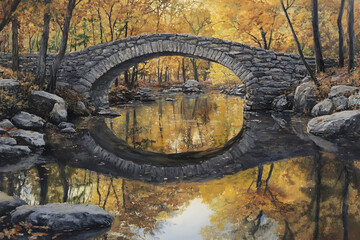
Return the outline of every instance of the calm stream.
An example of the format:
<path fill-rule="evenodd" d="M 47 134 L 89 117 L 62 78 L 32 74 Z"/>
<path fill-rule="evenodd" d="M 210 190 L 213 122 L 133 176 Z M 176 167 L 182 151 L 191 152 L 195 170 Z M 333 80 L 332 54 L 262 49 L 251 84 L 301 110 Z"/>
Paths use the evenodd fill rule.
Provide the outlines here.
<path fill-rule="evenodd" d="M 113 226 L 105 233 L 93 233 L 94 239 L 244 239 L 343 239 L 344 233 L 351 239 L 357 239 L 360 234 L 359 193 L 360 153 L 359 142 L 349 142 L 343 139 L 333 142 L 307 136 L 305 128 L 307 120 L 287 115 L 243 113 L 243 99 L 213 92 L 203 95 L 170 95 L 176 101 L 165 101 L 166 96 L 159 96 L 155 102 L 127 104 L 116 109 L 122 116 L 115 118 L 94 118 L 77 124 L 85 129 L 74 138 L 49 137 L 50 146 L 43 155 L 46 163 L 35 162 L 35 167 L 21 162 L 0 166 L 0 190 L 24 200 L 30 204 L 58 203 L 62 202 L 99 205 L 114 216 Z M 186 167 L 197 164 L 193 169 Z M 78 236 L 72 239 L 83 239 Z"/>

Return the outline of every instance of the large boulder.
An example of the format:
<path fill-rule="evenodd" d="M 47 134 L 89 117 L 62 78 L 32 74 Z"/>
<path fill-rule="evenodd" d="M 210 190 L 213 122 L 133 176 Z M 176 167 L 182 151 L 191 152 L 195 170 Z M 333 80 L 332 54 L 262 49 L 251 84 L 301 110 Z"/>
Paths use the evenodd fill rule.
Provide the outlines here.
<path fill-rule="evenodd" d="M 16 145 L 17 143 L 15 139 L 14 138 L 6 137 L 0 137 L 0 145 Z"/>
<path fill-rule="evenodd" d="M 288 96 L 277 96 L 272 103 L 272 109 L 275 111 L 282 112 L 280 111 L 290 110 L 292 107 L 292 102 L 286 97 Z"/>
<path fill-rule="evenodd" d="M 0 91 L 6 91 L 8 95 L 12 96 L 18 93 L 20 87 L 20 83 L 16 80 L 12 79 L 0 79 Z"/>
<path fill-rule="evenodd" d="M 22 129 L 31 130 L 37 130 L 43 128 L 46 122 L 45 121 L 45 120 L 38 116 L 25 112 L 21 112 L 17 114 L 12 118 L 12 122 L 16 125 L 15 126 Z"/>
<path fill-rule="evenodd" d="M 23 205 L 27 205 L 28 204 L 24 201 L 18 198 L 9 196 L 3 192 L 0 192 L 0 217 L 5 215 L 9 213 L 15 209 L 16 208 Z"/>
<path fill-rule="evenodd" d="M 307 132 L 318 136 L 327 137 L 336 137 L 340 136 L 351 137 L 360 137 L 360 110 L 355 110 L 353 111 L 346 111 L 338 112 L 333 114 L 314 118 L 309 121 L 307 127 Z"/>
<path fill-rule="evenodd" d="M 344 96 L 339 96 L 341 97 L 335 97 L 331 99 L 334 105 L 336 111 L 343 111 L 348 109 L 348 98 Z"/>
<path fill-rule="evenodd" d="M 5 120 L 0 121 L 0 128 L 1 128 L 5 129 L 10 130 L 16 127 L 11 123 L 11 121 L 7 119 L 3 119 Z"/>
<path fill-rule="evenodd" d="M 29 101 L 30 105 L 34 110 L 38 114 L 43 117 L 49 117 L 50 112 L 53 110 L 55 104 L 57 103 L 61 105 L 66 106 L 64 99 L 54 94 L 49 93 L 44 91 L 34 91 L 29 97 Z"/>
<path fill-rule="evenodd" d="M 16 158 L 28 155 L 32 152 L 31 151 L 28 146 L 23 146 L 15 145 L 17 146 L 11 145 L 0 145 L 0 159 L 3 158 L 7 159 L 8 158 Z"/>
<path fill-rule="evenodd" d="M 305 82 L 301 84 L 296 88 L 296 89 L 294 97 L 294 109 L 296 112 L 309 113 L 316 104 L 318 100 L 317 94 L 316 91 L 316 87 L 314 83 L 310 82 Z"/>
<path fill-rule="evenodd" d="M 22 130 L 16 130 L 8 132 L 10 136 L 16 139 L 19 143 L 28 145 L 34 147 L 43 147 L 45 146 L 44 135 L 40 133 L 32 131 Z"/>
<path fill-rule="evenodd" d="M 321 102 L 315 105 L 311 112 L 311 115 L 315 117 L 315 116 L 319 116 L 332 114 L 335 110 L 335 107 L 333 103 L 330 99 L 326 99 Z"/>
<path fill-rule="evenodd" d="M 12 223 L 17 224 L 21 222 L 27 222 L 34 226 L 48 226 L 52 232 L 68 232 L 112 226 L 113 217 L 97 206 L 93 205 L 83 205 L 61 204 L 47 204 L 49 205 L 35 206 L 19 206 L 11 215 L 11 219 Z"/>
<path fill-rule="evenodd" d="M 352 109 L 360 109 L 360 95 L 354 95 L 350 97 L 349 98 L 349 108 Z"/>
<path fill-rule="evenodd" d="M 331 99 L 331 98 L 343 96 L 348 97 L 354 94 L 359 92 L 359 88 L 350 86 L 342 85 L 337 85 L 332 87 L 329 94 L 328 95 L 329 98 Z"/>
<path fill-rule="evenodd" d="M 67 114 L 68 116 L 67 110 L 65 105 L 57 103 L 55 103 L 53 108 L 50 114 L 50 118 L 51 122 L 56 123 L 54 124 L 59 124 L 59 123 L 67 121 Z"/>

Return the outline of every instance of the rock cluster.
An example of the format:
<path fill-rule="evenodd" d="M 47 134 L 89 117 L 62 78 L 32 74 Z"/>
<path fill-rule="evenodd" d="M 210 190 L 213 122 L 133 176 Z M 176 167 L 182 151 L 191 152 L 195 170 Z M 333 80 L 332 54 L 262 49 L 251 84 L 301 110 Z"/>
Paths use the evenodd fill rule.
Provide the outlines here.
<path fill-rule="evenodd" d="M 155 99 L 152 93 L 151 94 L 151 89 L 147 88 L 140 88 L 136 94 L 134 98 L 136 99 L 134 100 L 138 100 L 144 102 L 148 102 L 155 101 Z"/>
<path fill-rule="evenodd" d="M 182 91 L 185 93 L 201 93 L 203 92 L 201 88 L 201 86 L 198 81 L 193 80 L 189 80 L 185 82 L 182 86 Z"/>
<path fill-rule="evenodd" d="M 240 84 L 242 85 L 238 85 L 234 87 L 227 88 L 223 88 L 220 90 L 220 94 L 221 93 L 229 95 L 242 96 L 240 97 L 245 96 L 246 92 L 246 89 L 244 84 Z"/>

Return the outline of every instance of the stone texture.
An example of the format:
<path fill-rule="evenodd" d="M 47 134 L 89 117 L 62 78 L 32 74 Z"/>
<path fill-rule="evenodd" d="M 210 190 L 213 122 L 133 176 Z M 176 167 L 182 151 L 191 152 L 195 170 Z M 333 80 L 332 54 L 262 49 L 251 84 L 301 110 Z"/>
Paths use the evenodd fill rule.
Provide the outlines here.
<path fill-rule="evenodd" d="M 58 124 L 62 122 L 67 121 L 67 117 L 68 115 L 66 107 L 64 104 L 55 103 L 53 108 L 51 112 L 50 113 L 50 119 L 54 124 Z"/>
<path fill-rule="evenodd" d="M 4 134 L 8 132 L 4 129 L 0 127 L 0 134 Z"/>
<path fill-rule="evenodd" d="M 279 112 L 287 110 L 290 110 L 292 108 L 292 104 L 287 97 L 288 96 L 280 96 L 275 98 L 272 104 L 272 109 L 275 111 L 279 111 Z"/>
<path fill-rule="evenodd" d="M 315 117 L 318 116 L 327 115 L 331 114 L 335 111 L 335 107 L 333 103 L 330 99 L 326 99 L 321 102 L 315 105 L 311 112 L 311 115 Z"/>
<path fill-rule="evenodd" d="M 64 128 L 59 131 L 62 133 L 76 133 L 76 130 L 75 129 L 71 127 L 66 127 L 68 128 Z"/>
<path fill-rule="evenodd" d="M 29 101 L 30 105 L 34 110 L 38 114 L 44 117 L 49 117 L 50 112 L 53 110 L 55 104 L 57 103 L 61 105 L 66 106 L 64 99 L 54 94 L 49 93 L 44 91 L 34 91 L 29 97 Z"/>
<path fill-rule="evenodd" d="M 350 86 L 342 85 L 337 85 L 332 87 L 328 96 L 331 100 L 331 98 L 343 96 L 348 97 L 354 94 L 359 92 L 359 88 Z"/>
<path fill-rule="evenodd" d="M 16 208 L 23 205 L 27 205 L 28 204 L 24 201 L 18 198 L 9 196 L 3 192 L 0 192 L 0 217 L 10 213 L 12 211 Z"/>
<path fill-rule="evenodd" d="M 20 83 L 16 80 L 12 79 L 0 79 L 0 90 L 5 90 L 9 96 L 17 94 L 18 91 L 20 87 Z"/>
<path fill-rule="evenodd" d="M 19 206 L 11 215 L 11 220 L 15 225 L 23 221 L 31 224 L 34 226 L 48 226 L 52 232 L 68 232 L 112 226 L 113 217 L 97 206 L 93 205 L 83 205 L 61 204 L 47 204 L 49 205 L 35 206 Z"/>
<path fill-rule="evenodd" d="M 360 95 L 354 95 L 349 97 L 349 102 L 348 104 L 350 109 L 359 109 L 360 107 Z"/>
<path fill-rule="evenodd" d="M 11 122 L 11 121 L 7 119 L 3 119 L 5 120 L 0 121 L 0 128 L 1 128 L 9 130 L 13 129 L 15 127 Z"/>
<path fill-rule="evenodd" d="M 162 33 L 136 36 L 98 45 L 76 52 L 66 54 L 59 70 L 57 83 L 61 86 L 84 95 L 95 105 L 97 109 L 108 106 L 108 93 L 115 76 L 127 69 L 129 60 L 136 64 L 149 59 L 149 54 L 158 55 L 184 55 L 196 58 L 204 58 L 219 63 L 231 70 L 243 81 L 247 91 L 247 110 L 262 110 L 271 109 L 271 104 L 274 98 L 292 89 L 307 74 L 305 68 L 298 55 L 286 54 L 269 51 L 247 45 L 219 39 L 179 34 L 172 34 Z M 37 62 L 37 54 L 26 54 L 26 56 L 20 56 L 20 65 L 22 71 L 35 71 Z M 10 67 L 11 54 L 0 54 L 0 65 Z M 49 70 L 55 55 L 49 54 L 47 68 Z M 336 61 L 326 61 L 327 66 L 334 66 Z M 311 66 L 315 65 L 314 59 L 308 59 Z M 38 102 L 33 100 L 35 108 Z M 53 106 L 48 109 L 49 113 Z M 262 92 L 257 90 L 262 88 Z"/>
<path fill-rule="evenodd" d="M 22 130 L 14 130 L 16 131 L 12 131 L 8 132 L 10 136 L 16 139 L 19 143 L 23 143 L 30 146 L 35 147 L 43 147 L 45 146 L 44 135 L 40 133 L 32 131 Z"/>
<path fill-rule="evenodd" d="M 15 126 L 22 129 L 31 130 L 37 130 L 43 128 L 45 124 L 45 120 L 38 116 L 25 112 L 21 112 L 17 114 L 11 119 Z"/>
<path fill-rule="evenodd" d="M 317 100 L 318 100 L 315 87 L 316 88 L 314 84 L 310 82 L 305 82 L 301 84 L 296 88 L 296 89 L 294 97 L 294 109 L 296 112 L 309 113 L 316 104 Z"/>
<path fill-rule="evenodd" d="M 74 128 L 75 127 L 73 123 L 66 122 L 62 122 L 57 126 L 61 129 L 68 128 Z"/>
<path fill-rule="evenodd" d="M 310 120 L 307 126 L 307 132 L 318 136 L 327 137 L 338 137 L 342 136 L 347 137 L 360 137 L 360 110 L 355 110 L 353 111 L 346 111 L 338 112 L 333 114 L 314 118 Z"/>
<path fill-rule="evenodd" d="M 8 158 L 15 158 L 25 156 L 31 153 L 31 150 L 26 146 L 21 146 L 15 145 L 17 146 L 7 145 L 0 145 L 0 159 L 3 158 L 7 159 Z"/>
<path fill-rule="evenodd" d="M 348 109 L 348 98 L 344 96 L 339 96 L 341 97 L 335 97 L 331 99 L 335 107 L 335 110 L 338 111 L 343 111 Z"/>
<path fill-rule="evenodd" d="M 14 138 L 6 137 L 0 137 L 0 145 L 16 145 L 17 143 L 17 142 Z"/>

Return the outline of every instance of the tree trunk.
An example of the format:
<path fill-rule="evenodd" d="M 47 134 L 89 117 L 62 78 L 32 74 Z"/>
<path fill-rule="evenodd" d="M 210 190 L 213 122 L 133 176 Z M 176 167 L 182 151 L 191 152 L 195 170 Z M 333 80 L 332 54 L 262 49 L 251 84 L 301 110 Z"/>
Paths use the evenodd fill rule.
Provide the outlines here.
<path fill-rule="evenodd" d="M 70 24 L 71 19 L 73 10 L 75 7 L 75 0 L 69 0 L 67 8 L 67 11 L 66 16 L 64 22 L 62 33 L 62 37 L 60 46 L 60 50 L 58 54 L 55 58 L 51 69 L 51 78 L 49 83 L 47 87 L 47 91 L 51 93 L 55 91 L 56 87 L 56 83 L 57 73 L 66 51 L 67 45 L 68 36 L 69 32 Z"/>
<path fill-rule="evenodd" d="M 338 28 L 339 42 L 339 67 L 344 67 L 344 33 L 342 23 L 342 19 L 344 11 L 345 4 L 345 0 L 341 0 L 341 4 L 337 21 Z"/>
<path fill-rule="evenodd" d="M 14 17 L 12 21 L 12 69 L 14 72 L 19 70 L 19 52 L 18 31 L 19 27 L 18 22 L 16 17 Z"/>
<path fill-rule="evenodd" d="M 354 49 L 354 40 L 355 36 L 354 31 L 354 0 L 348 0 L 348 37 L 349 41 L 348 45 L 349 51 L 348 69 L 349 73 L 354 67 L 354 54 L 355 56 Z"/>
<path fill-rule="evenodd" d="M 49 28 L 50 18 L 51 18 L 49 13 L 47 10 L 44 15 L 44 19 L 43 34 L 42 34 L 40 50 L 39 55 L 37 66 L 37 70 L 36 74 L 35 83 L 40 86 L 40 89 L 43 89 L 45 85 L 46 69 L 46 61 L 48 44 L 49 34 Z M 45 0 L 45 7 L 46 9 L 46 5 L 50 3 L 52 1 L 50 0 Z"/>
<path fill-rule="evenodd" d="M 185 62 L 185 58 L 183 58 L 182 61 L 182 67 L 183 81 L 185 84 L 186 80 L 186 73 Z"/>
<path fill-rule="evenodd" d="M 313 34 L 314 46 L 316 57 L 316 68 L 317 72 L 325 72 L 325 67 L 322 52 L 321 42 L 319 29 L 318 12 L 318 0 L 311 0 L 312 8 L 312 22 Z"/>
<path fill-rule="evenodd" d="M 166 66 L 165 71 L 165 80 L 163 81 L 168 82 L 168 66 Z"/>
<path fill-rule="evenodd" d="M 266 36 L 266 32 L 262 29 L 264 28 L 260 27 L 260 31 L 262 40 L 262 44 L 264 49 L 269 49 L 269 47 L 267 43 Z"/>
<path fill-rule="evenodd" d="M 12 15 L 16 10 L 21 1 L 22 0 L 14 0 L 12 3 L 11 8 L 10 6 L 10 11 L 4 16 L 3 17 L 0 23 L 0 32 L 2 31 L 7 24 L 11 21 Z"/>
<path fill-rule="evenodd" d="M 191 61 L 193 65 L 194 75 L 195 80 L 198 82 L 199 82 L 198 75 L 197 67 L 196 60 L 195 58 L 192 58 Z"/>
<path fill-rule="evenodd" d="M 103 31 L 102 20 L 100 12 L 100 8 L 97 9 L 99 20 L 100 34 L 100 38 L 102 44 L 103 42 Z"/>
<path fill-rule="evenodd" d="M 280 2 L 281 4 L 286 17 L 289 25 L 291 29 L 295 42 L 296 42 L 299 54 L 304 64 L 312 79 L 317 86 L 321 86 L 320 82 L 317 80 L 312 70 L 306 61 L 306 60 L 303 53 L 300 42 L 299 41 L 296 34 L 286 9 L 282 0 L 280 0 Z"/>
<path fill-rule="evenodd" d="M 177 82 L 181 81 L 180 80 L 180 64 L 178 65 L 177 76 Z"/>

